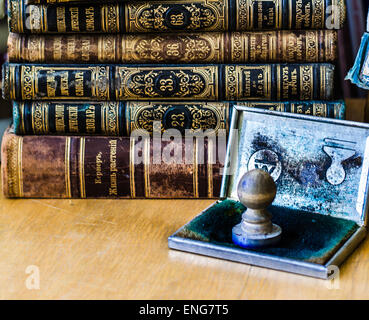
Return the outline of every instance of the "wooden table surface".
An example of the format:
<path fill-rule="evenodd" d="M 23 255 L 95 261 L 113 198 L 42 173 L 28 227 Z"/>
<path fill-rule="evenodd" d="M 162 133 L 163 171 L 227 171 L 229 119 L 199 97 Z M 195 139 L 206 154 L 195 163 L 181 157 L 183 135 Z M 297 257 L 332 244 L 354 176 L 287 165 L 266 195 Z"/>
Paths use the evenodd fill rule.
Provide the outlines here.
<path fill-rule="evenodd" d="M 167 237 L 209 205 L 213 201 L 185 200 L 11 200 L 0 198 L 0 299 L 272 299 L 348 299 L 369 298 L 369 241 L 365 241 L 346 262 L 341 268 L 339 280 L 332 282 L 181 252 L 167 249 Z M 39 289 L 29 278 L 35 279 L 39 271 Z"/>
<path fill-rule="evenodd" d="M 364 241 L 342 266 L 338 280 L 327 281 L 176 251 L 168 249 L 166 238 L 212 203 L 212 200 L 28 200 L 7 200 L 0 196 L 0 299 L 369 299 L 369 240 Z"/>

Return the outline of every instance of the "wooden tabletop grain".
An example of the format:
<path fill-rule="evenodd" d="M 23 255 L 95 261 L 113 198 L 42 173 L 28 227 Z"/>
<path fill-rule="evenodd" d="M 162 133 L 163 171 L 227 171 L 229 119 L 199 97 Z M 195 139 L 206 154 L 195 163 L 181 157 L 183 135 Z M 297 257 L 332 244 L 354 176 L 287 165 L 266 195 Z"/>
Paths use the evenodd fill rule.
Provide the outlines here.
<path fill-rule="evenodd" d="M 167 237 L 213 202 L 211 201 L 187 200 L 11 200 L 0 198 L 0 299 L 7 299 L 334 299 L 338 298 L 347 299 L 369 298 L 369 241 L 365 241 L 346 262 L 341 268 L 338 280 L 327 281 L 181 252 L 167 249 Z"/>
<path fill-rule="evenodd" d="M 167 238 L 179 228 L 211 204 L 212 200 L 43 200 L 31 199 L 11 200 L 0 197 L 0 299 L 369 299 L 369 240 L 364 241 L 340 268 L 339 277 L 333 281 L 322 280 L 181 252 L 168 249 Z"/>

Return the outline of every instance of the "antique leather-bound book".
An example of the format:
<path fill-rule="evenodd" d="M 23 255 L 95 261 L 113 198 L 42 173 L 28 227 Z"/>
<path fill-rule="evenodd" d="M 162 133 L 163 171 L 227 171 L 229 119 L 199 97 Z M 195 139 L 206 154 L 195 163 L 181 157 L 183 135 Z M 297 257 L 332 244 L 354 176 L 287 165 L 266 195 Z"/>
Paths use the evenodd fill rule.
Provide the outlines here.
<path fill-rule="evenodd" d="M 243 64 L 173 65 L 147 64 L 135 65 L 83 65 L 19 64 L 11 63 L 3 66 L 3 97 L 14 100 L 69 100 L 126 101 L 147 100 L 160 101 L 164 100 L 195 101 L 238 101 L 257 100 L 261 101 L 286 100 L 333 100 L 334 72 L 334 64 Z"/>
<path fill-rule="evenodd" d="M 3 192 L 6 197 L 67 198 L 213 198 L 219 196 L 221 183 L 223 162 L 225 154 L 225 144 L 211 138 L 203 140 L 193 140 L 189 147 L 187 140 L 181 138 L 173 141 L 162 139 L 157 141 L 145 137 L 141 140 L 128 137 L 34 136 L 20 136 L 13 134 L 8 128 L 3 137 L 1 153 Z"/>
<path fill-rule="evenodd" d="M 155 120 L 161 124 L 155 130 L 162 132 L 169 129 L 176 129 L 183 133 L 188 129 L 193 131 L 200 130 L 212 130 L 216 133 L 223 129 L 228 134 L 231 113 L 234 105 L 241 105 L 258 108 L 340 119 L 345 119 L 346 107 L 344 101 L 299 101 L 277 102 L 247 102 L 243 103 L 229 102 L 98 102 L 69 102 L 59 103 L 47 101 L 37 101 L 17 102 L 13 101 L 13 122 L 15 134 L 38 135 L 50 134 L 57 135 L 91 135 L 128 136 L 137 129 L 145 130 L 152 136 Z"/>
<path fill-rule="evenodd" d="M 301 0 L 297 1 L 277 0 L 266 1 L 262 0 L 181 0 L 159 1 L 135 1 L 116 3 L 109 3 L 97 2 L 77 4 L 69 3 L 64 4 L 26 5 L 24 0 L 8 0 L 9 31 L 13 32 L 52 33 L 71 33 L 90 32 L 117 33 L 158 32 L 198 31 L 239 31 L 267 29 L 339 29 L 343 26 L 346 16 L 345 0 Z"/>
<path fill-rule="evenodd" d="M 34 35 L 10 33 L 8 40 L 8 56 L 10 62 L 53 63 L 189 63 L 252 63 L 275 62 L 334 62 L 337 57 L 337 30 L 301 30 L 285 31 L 243 32 L 212 32 L 192 33 L 136 34 L 84 34 Z"/>

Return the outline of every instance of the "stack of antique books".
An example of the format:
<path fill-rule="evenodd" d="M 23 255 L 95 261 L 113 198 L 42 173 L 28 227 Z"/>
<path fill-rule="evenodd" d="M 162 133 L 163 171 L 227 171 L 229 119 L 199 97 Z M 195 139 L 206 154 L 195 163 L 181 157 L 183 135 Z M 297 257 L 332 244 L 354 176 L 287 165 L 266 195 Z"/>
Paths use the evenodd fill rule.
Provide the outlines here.
<path fill-rule="evenodd" d="M 7 197 L 46 197 L 79 198 L 94 197 L 203 198 L 219 196 L 225 145 L 232 107 L 236 104 L 327 117 L 344 118 L 344 102 L 334 100 L 334 62 L 337 56 L 337 30 L 344 24 L 345 0 L 256 1 L 252 0 L 180 0 L 107 2 L 82 0 L 8 0 L 9 36 L 8 47 L 9 63 L 4 65 L 3 95 L 13 101 L 13 127 L 5 133 L 2 149 L 3 191 Z"/>

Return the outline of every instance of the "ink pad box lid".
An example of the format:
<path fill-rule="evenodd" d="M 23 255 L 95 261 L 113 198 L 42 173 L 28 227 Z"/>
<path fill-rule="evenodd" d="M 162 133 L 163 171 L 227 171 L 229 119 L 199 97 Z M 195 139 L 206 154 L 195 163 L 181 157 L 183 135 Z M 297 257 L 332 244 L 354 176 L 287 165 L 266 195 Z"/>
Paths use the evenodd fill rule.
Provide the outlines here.
<path fill-rule="evenodd" d="M 220 198 L 223 199 L 208 208 L 169 238 L 169 247 L 175 249 L 281 270 L 322 278 L 328 278 L 334 269 L 339 266 L 365 236 L 368 210 L 369 138 L 369 124 L 269 111 L 237 106 L 233 112 Z M 270 173 L 277 185 L 277 195 L 270 209 L 273 216 L 272 221 L 281 226 L 283 231 L 280 243 L 272 247 L 257 249 L 243 249 L 233 244 L 231 232 L 233 226 L 240 222 L 244 208 L 237 198 L 237 184 L 244 173 L 255 168 L 263 169 Z"/>

